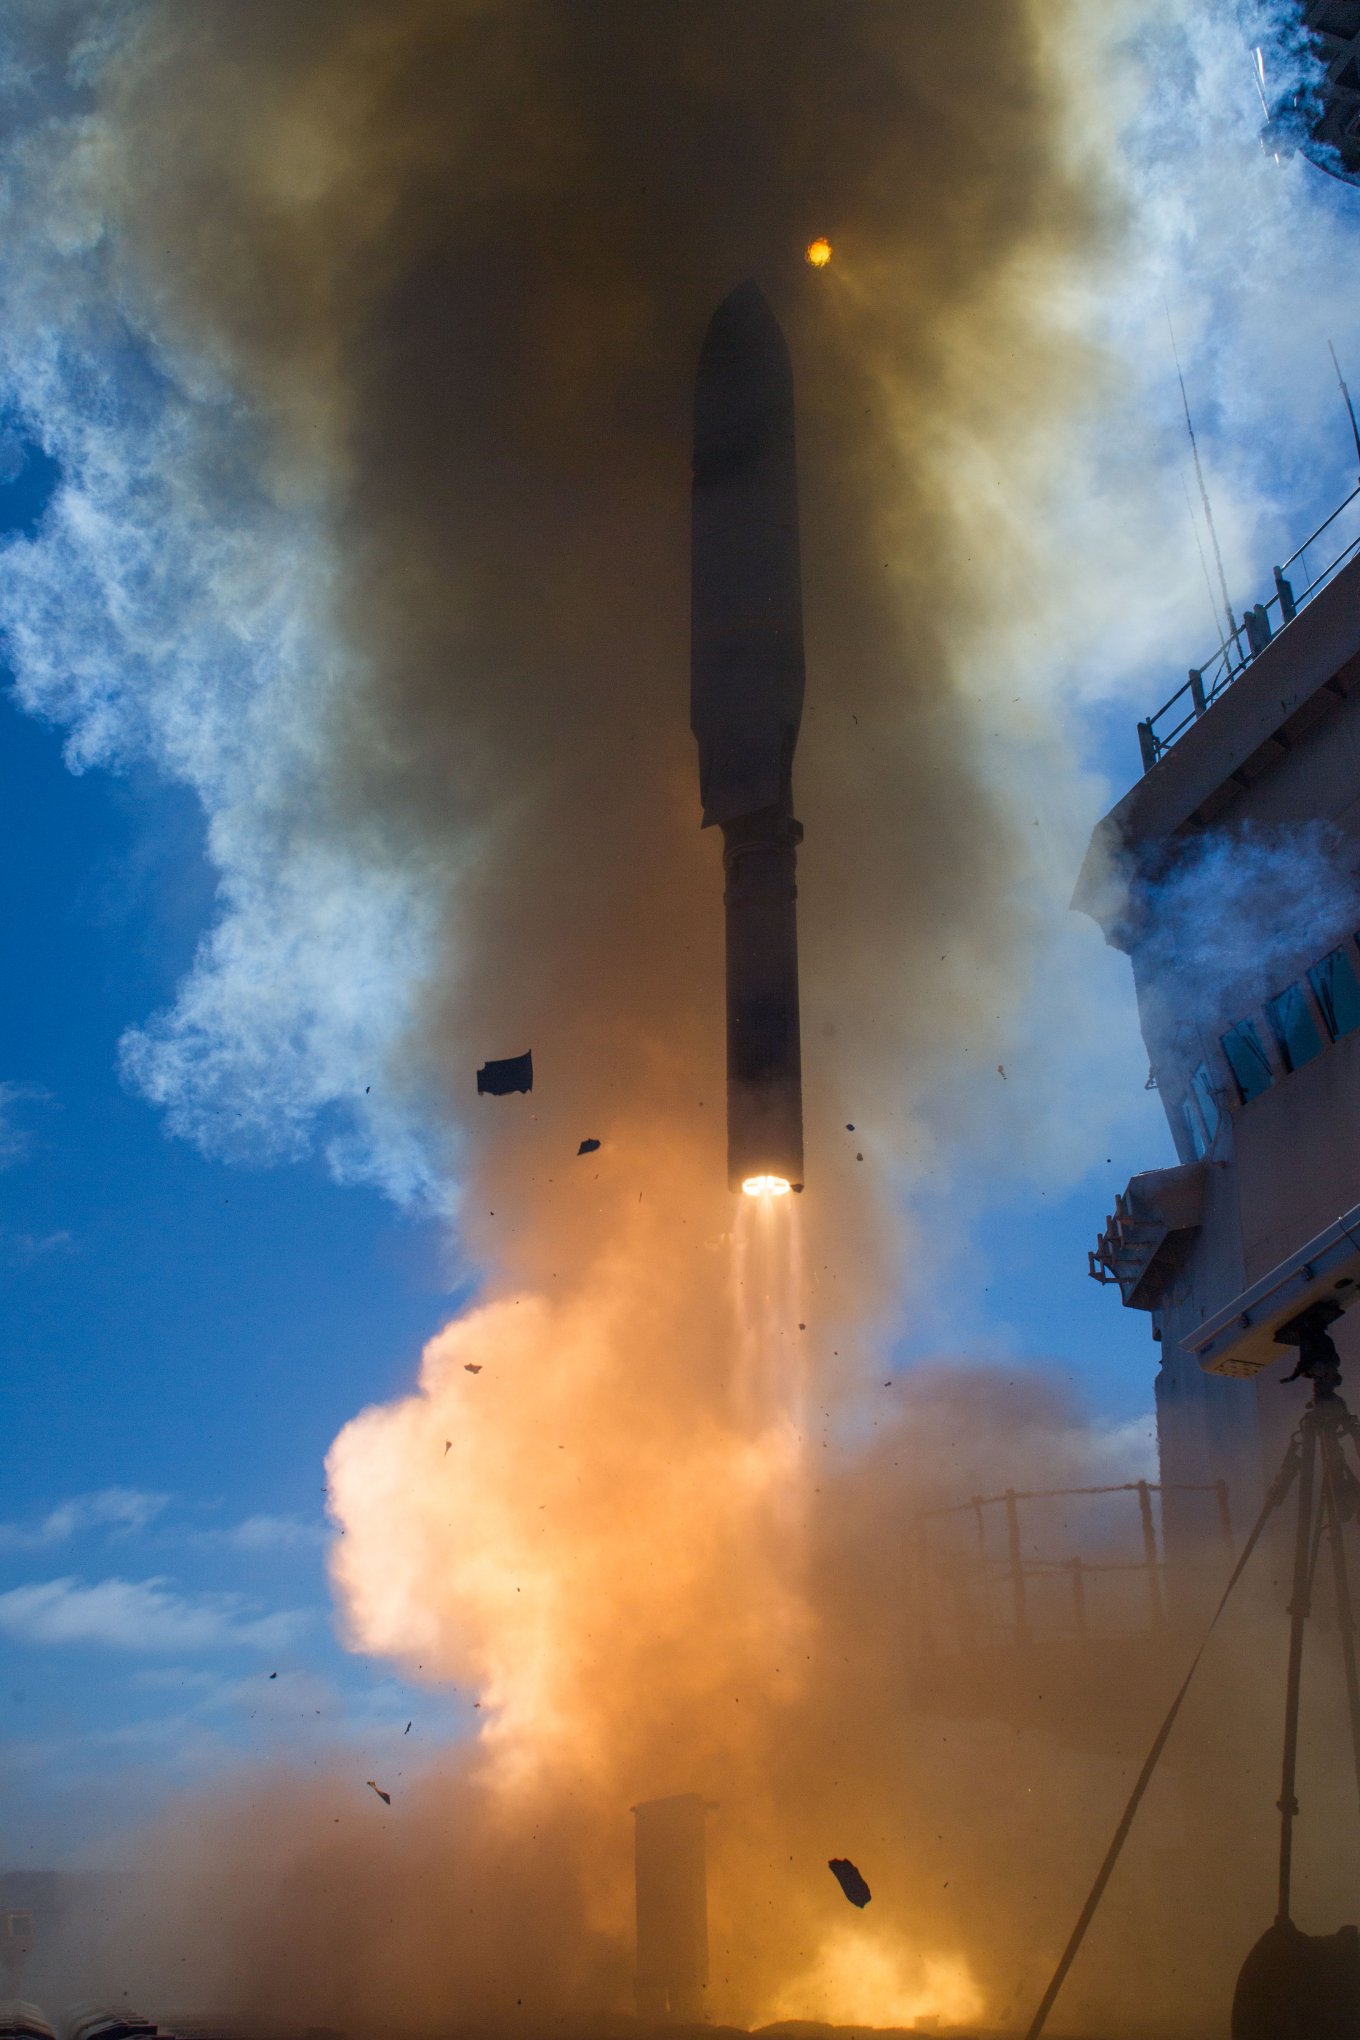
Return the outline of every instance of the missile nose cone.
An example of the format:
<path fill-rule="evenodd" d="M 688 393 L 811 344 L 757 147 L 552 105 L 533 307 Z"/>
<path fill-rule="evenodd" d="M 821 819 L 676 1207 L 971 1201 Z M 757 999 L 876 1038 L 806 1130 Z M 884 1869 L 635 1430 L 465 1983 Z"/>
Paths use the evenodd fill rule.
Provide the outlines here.
<path fill-rule="evenodd" d="M 793 403 L 792 365 L 783 332 L 764 294 L 752 279 L 737 286 L 718 306 L 709 323 L 700 352 L 695 393 L 694 473 L 700 484 L 736 460 L 754 457 L 790 429 Z"/>

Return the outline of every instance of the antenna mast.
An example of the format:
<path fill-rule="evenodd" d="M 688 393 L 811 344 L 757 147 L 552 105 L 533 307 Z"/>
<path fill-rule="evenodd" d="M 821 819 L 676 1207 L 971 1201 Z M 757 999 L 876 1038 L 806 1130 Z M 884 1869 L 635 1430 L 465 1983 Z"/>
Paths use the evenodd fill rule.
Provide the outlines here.
<path fill-rule="evenodd" d="M 1360 428 L 1357 424 L 1356 414 L 1349 390 L 1341 371 L 1335 350 L 1329 339 L 1328 348 L 1347 409 L 1350 421 L 1357 458 L 1357 463 L 1360 464 Z"/>
<path fill-rule="evenodd" d="M 1220 550 L 1199 454 L 1169 308 L 1164 299 L 1169 332 L 1199 492 L 1213 551 L 1229 636 L 1236 641 L 1239 629 L 1234 618 Z"/>

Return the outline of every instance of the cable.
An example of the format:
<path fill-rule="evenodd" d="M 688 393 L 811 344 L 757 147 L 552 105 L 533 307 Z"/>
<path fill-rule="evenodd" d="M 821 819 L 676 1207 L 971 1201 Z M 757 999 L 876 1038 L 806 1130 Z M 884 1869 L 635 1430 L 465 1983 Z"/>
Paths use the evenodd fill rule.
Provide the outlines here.
<path fill-rule="evenodd" d="M 1193 462 L 1218 574 L 1229 638 L 1236 642 L 1238 638 L 1238 627 L 1234 619 L 1221 553 L 1213 520 L 1182 372 L 1168 302 L 1164 299 L 1164 306 L 1191 448 Z"/>
<path fill-rule="evenodd" d="M 1341 371 L 1334 347 L 1329 339 L 1327 344 L 1350 420 L 1358 463 L 1360 463 L 1360 427 L 1357 423 L 1356 414 L 1349 390 Z"/>

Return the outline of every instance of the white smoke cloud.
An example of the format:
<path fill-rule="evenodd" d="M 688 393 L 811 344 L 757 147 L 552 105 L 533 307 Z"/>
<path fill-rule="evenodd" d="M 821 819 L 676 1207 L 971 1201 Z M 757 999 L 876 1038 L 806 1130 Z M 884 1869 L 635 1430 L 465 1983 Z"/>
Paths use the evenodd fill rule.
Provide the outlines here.
<path fill-rule="evenodd" d="M 271 473 L 257 426 L 203 360 L 177 360 L 106 235 L 100 193 L 100 128 L 83 85 L 102 43 L 136 27 L 125 8 L 25 8 L 10 17 L 0 79 L 8 138 L 0 159 L 5 320 L 0 342 L 0 400 L 60 465 L 60 483 L 37 532 L 0 547 L 0 624 L 20 706 L 65 730 L 70 768 L 120 770 L 143 760 L 199 797 L 209 857 L 220 875 L 216 916 L 172 1008 L 130 1029 L 120 1055 L 125 1076 L 164 1110 L 169 1128 L 215 1154 L 266 1161 L 294 1158 L 319 1141 L 337 1177 L 374 1182 L 403 1205 L 442 1206 L 446 1168 L 414 1078 L 399 1071 L 397 1055 L 429 957 L 432 891 L 409 844 L 354 838 L 336 809 L 332 784 L 334 728 L 354 675 L 347 654 L 328 629 L 325 508 L 302 476 Z"/>
<path fill-rule="evenodd" d="M 1229 828 L 1204 835 L 1183 853 L 1174 872 L 1147 890 L 1151 905 L 1149 935 L 1140 948 L 1140 965 L 1160 986 L 1171 1010 L 1216 1012 L 1234 995 L 1258 1001 L 1278 974 L 1321 954 L 1360 922 L 1360 876 L 1338 831 L 1324 820 L 1289 828 Z"/>
<path fill-rule="evenodd" d="M 1104 183 L 1112 210 L 1109 264 L 1052 279 L 1054 323 L 1076 349 L 1104 357 L 1093 398 L 1004 479 L 961 460 L 955 481 L 975 507 L 988 572 L 1019 564 L 1005 629 L 973 654 L 978 696 L 1000 700 L 990 768 L 1015 808 L 1044 839 L 1039 893 L 1029 898 L 1031 974 L 997 1040 L 1005 1082 L 991 1065 L 950 1070 L 926 1106 L 928 1147 L 984 1200 L 1009 1183 L 1067 1189 L 1115 1144 L 1139 1146 L 1149 1166 L 1170 1153 L 1160 1105 L 1142 1089 L 1146 1062 L 1126 959 L 1102 951 L 1102 937 L 1067 911 L 1090 825 L 1141 771 L 1134 725 L 1183 686 L 1188 667 L 1205 665 L 1226 631 L 1211 534 L 1204 524 L 1176 374 L 1180 356 L 1234 616 L 1273 593 L 1272 571 L 1355 486 L 1355 446 L 1326 345 L 1331 338 L 1353 384 L 1360 383 L 1360 191 L 1329 177 L 1299 154 L 1277 160 L 1263 148 L 1253 51 L 1260 43 L 1281 89 L 1303 78 L 1288 0 L 1202 6 L 1198 0 L 1158 0 L 1127 12 L 1095 6 L 1064 14 L 1050 41 L 1050 61 L 1070 78 L 1070 144 Z M 1048 731 L 1031 747 L 1023 742 L 1027 702 L 1069 713 L 1071 756 L 1055 755 Z M 975 362 L 979 416 L 986 421 L 993 364 Z M 1103 773 L 1075 769 L 1081 755 L 1099 759 Z M 1315 571 L 1331 557 L 1325 544 L 1309 559 Z"/>

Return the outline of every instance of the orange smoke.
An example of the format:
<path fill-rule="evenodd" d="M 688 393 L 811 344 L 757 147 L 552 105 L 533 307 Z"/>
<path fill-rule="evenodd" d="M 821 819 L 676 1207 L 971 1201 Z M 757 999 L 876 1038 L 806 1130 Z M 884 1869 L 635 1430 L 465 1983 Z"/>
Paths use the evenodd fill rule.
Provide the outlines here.
<path fill-rule="evenodd" d="M 806 1442 L 798 1421 L 800 1366 L 761 1369 L 766 1338 L 787 1349 L 790 1325 L 768 1321 L 743 1339 L 732 1281 L 732 1200 L 703 1192 L 696 1167 L 680 1165 L 650 1199 L 626 1205 L 588 1267 L 553 1294 L 503 1295 L 451 1324 L 425 1348 L 417 1393 L 391 1406 L 367 1411 L 343 1431 L 328 1460 L 332 1508 L 347 1532 L 334 1551 L 333 1571 L 356 1645 L 475 1691 L 486 1713 L 482 1737 L 497 1788 L 571 1772 L 626 1803 L 721 1767 L 759 1731 L 764 1695 L 796 1696 L 810 1618 L 802 1589 L 801 1530 L 806 1518 Z"/>
<path fill-rule="evenodd" d="M 818 1365 L 796 1200 L 732 1200 L 706 1145 L 651 1135 L 634 1146 L 650 1158 L 642 1194 L 616 1184 L 603 1237 L 557 1292 L 501 1294 L 448 1326 L 426 1348 L 415 1393 L 357 1418 L 339 1436 L 327 1461 L 332 1510 L 343 1529 L 331 1565 L 353 1647 L 399 1660 L 409 1674 L 465 1687 L 481 1706 L 475 1785 L 496 1825 L 526 1846 L 548 1809 L 569 1805 L 589 1924 L 626 1947 L 632 1923 L 626 1807 L 637 1798 L 696 1789 L 714 1802 L 714 2011 L 722 2017 L 824 2016 L 886 2023 L 917 2013 L 967 2015 L 981 2002 L 960 1955 L 923 1945 L 900 1911 L 847 1922 L 824 1866 L 841 1830 L 828 1823 L 812 1847 L 793 1853 L 780 1795 L 854 1797 L 804 1747 L 828 1675 L 828 1626 L 812 1574 L 812 1542 L 827 1470 L 828 1426 L 809 1385 L 830 1375 Z M 752 1879 L 778 1898 L 778 1920 L 747 1920 L 742 1891 Z"/>

